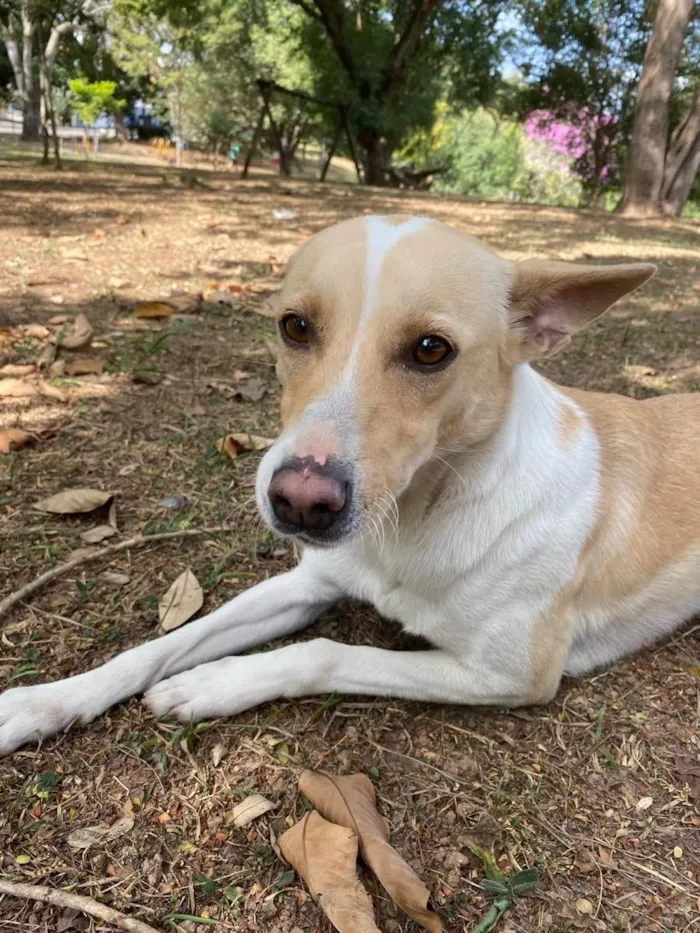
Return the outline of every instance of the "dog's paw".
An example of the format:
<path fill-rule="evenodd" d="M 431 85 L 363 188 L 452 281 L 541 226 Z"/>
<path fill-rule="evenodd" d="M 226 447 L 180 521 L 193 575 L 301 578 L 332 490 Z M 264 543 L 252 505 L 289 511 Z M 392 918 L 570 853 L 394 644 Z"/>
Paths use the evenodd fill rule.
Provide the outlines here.
<path fill-rule="evenodd" d="M 227 658 L 221 661 L 208 663 L 168 678 L 151 687 L 145 695 L 144 701 L 155 715 L 160 717 L 167 716 L 186 722 L 231 715 L 255 705 L 255 699 L 247 697 L 242 680 L 244 676 L 246 659 Z"/>
<path fill-rule="evenodd" d="M 77 718 L 86 723 L 92 717 L 83 700 L 82 691 L 64 680 L 57 683 L 15 688 L 0 694 L 0 755 L 9 754 L 26 743 L 35 742 L 66 728 Z"/>

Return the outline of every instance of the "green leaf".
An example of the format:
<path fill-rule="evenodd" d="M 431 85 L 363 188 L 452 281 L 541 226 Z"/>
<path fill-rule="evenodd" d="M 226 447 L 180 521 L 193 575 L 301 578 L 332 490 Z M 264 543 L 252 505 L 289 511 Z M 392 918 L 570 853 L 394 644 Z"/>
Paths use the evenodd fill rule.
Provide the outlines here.
<path fill-rule="evenodd" d="M 274 891 L 279 891 L 291 884 L 294 880 L 295 876 L 295 872 L 293 870 L 289 870 L 284 873 L 277 881 L 273 886 Z"/>
<path fill-rule="evenodd" d="M 504 896 L 496 900 L 489 911 L 476 927 L 473 928 L 472 933 L 486 933 L 493 929 L 503 914 L 510 905 L 510 897 Z"/>
<path fill-rule="evenodd" d="M 519 871 L 508 879 L 508 885 L 511 891 L 515 895 L 519 895 L 537 888 L 539 884 L 539 875 L 536 868 L 530 868 Z"/>

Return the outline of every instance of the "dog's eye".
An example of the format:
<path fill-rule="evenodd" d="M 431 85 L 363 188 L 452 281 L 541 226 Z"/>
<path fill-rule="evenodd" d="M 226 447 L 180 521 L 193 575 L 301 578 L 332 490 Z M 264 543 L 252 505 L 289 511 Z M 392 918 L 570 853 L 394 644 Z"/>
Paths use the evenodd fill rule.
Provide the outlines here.
<path fill-rule="evenodd" d="M 280 324 L 280 330 L 283 337 L 286 341 L 296 344 L 308 344 L 310 340 L 310 324 L 302 317 L 291 312 L 281 319 Z"/>
<path fill-rule="evenodd" d="M 454 354 L 454 350 L 450 343 L 443 338 L 436 335 L 425 335 L 418 340 L 412 347 L 411 356 L 413 363 L 421 367 L 433 367 L 445 362 Z"/>

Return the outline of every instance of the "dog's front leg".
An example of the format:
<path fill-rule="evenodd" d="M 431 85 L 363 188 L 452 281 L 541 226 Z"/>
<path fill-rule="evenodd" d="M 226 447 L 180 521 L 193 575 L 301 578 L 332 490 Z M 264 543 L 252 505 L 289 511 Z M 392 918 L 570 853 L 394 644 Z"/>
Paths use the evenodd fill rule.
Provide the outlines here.
<path fill-rule="evenodd" d="M 184 721 L 234 714 L 270 700 L 328 693 L 366 694 L 426 701 L 479 705 L 518 706 L 549 699 L 528 687 L 527 677 L 485 661 L 461 660 L 441 650 L 403 652 L 342 644 L 321 638 L 246 657 L 228 658 L 193 669 L 157 684 L 146 694 L 146 702 L 157 715 L 172 715 Z"/>
<path fill-rule="evenodd" d="M 310 567 L 308 562 L 303 561 L 296 569 L 255 586 L 209 615 L 163 637 L 124 652 L 98 668 L 80 675 L 52 683 L 12 689 L 0 695 L 0 754 L 7 754 L 26 742 L 49 735 L 66 728 L 76 721 L 87 723 L 113 705 L 148 689 L 163 678 L 230 653 L 243 651 L 294 631 L 307 624 L 341 595 L 335 585 L 322 580 Z"/>

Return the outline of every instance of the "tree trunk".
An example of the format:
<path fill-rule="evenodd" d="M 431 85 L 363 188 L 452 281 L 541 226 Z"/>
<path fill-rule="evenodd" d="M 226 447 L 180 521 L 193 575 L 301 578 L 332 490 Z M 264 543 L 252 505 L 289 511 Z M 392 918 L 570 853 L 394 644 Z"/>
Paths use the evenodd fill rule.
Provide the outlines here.
<path fill-rule="evenodd" d="M 661 214 L 661 200 L 668 133 L 668 105 L 682 49 L 683 40 L 693 6 L 693 0 L 659 0 L 653 27 L 645 51 L 635 107 L 632 135 L 629 147 L 624 192 L 618 209 L 623 215 L 654 216 Z"/>
<path fill-rule="evenodd" d="M 23 118 L 22 139 L 35 141 L 39 139 L 40 121 L 40 96 L 35 85 L 33 66 L 33 51 L 35 26 L 31 18 L 31 13 L 28 0 L 23 0 L 21 10 L 22 36 L 23 110 Z"/>
<path fill-rule="evenodd" d="M 680 216 L 700 166 L 700 83 L 697 88 L 688 114 L 675 130 L 670 142 L 666 160 L 661 197 L 662 211 L 669 216 Z"/>
<path fill-rule="evenodd" d="M 386 175 L 384 157 L 382 150 L 380 132 L 376 129 L 363 129 L 358 132 L 358 140 L 365 151 L 364 183 L 371 186 L 384 186 L 386 182 Z"/>

